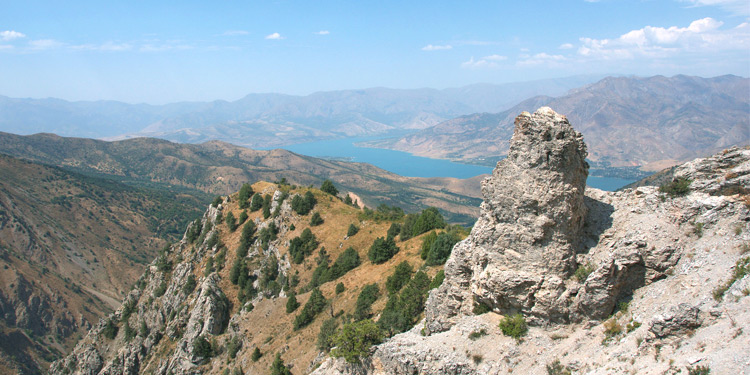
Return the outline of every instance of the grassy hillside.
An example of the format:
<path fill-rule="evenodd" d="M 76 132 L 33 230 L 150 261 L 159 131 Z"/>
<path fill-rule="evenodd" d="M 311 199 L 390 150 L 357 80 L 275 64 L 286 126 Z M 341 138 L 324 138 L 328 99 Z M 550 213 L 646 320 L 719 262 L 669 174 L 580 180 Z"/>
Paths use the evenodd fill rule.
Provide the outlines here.
<path fill-rule="evenodd" d="M 123 307 L 93 330 L 77 350 L 95 351 L 103 356 L 104 365 L 116 370 L 131 359 L 120 359 L 116 353 L 132 353 L 131 348 L 140 348 L 159 339 L 142 354 L 138 354 L 138 372 L 165 371 L 194 371 L 219 374 L 240 369 L 245 373 L 267 373 L 278 353 L 294 374 L 307 373 L 320 362 L 326 349 L 317 347 L 322 326 L 334 324 L 340 329 L 345 323 L 369 319 L 377 320 L 389 300 L 388 279 L 400 263 L 406 262 L 429 283 L 442 268 L 440 261 L 429 267 L 420 255 L 422 243 L 430 231 L 415 236 L 397 235 L 393 240 L 399 251 L 391 258 L 376 264 L 367 257 L 372 245 L 386 237 L 393 224 L 401 224 L 406 228 L 429 228 L 429 214 L 403 216 L 399 209 L 366 212 L 320 190 L 306 187 L 259 182 L 251 186 L 257 200 L 267 196 L 265 207 L 253 211 L 252 198 L 240 199 L 238 192 L 215 202 L 200 221 L 190 225 L 183 240 L 161 254 L 144 275 L 124 305 L 138 308 Z M 342 255 L 357 253 L 360 264 L 345 272 L 332 272 Z M 78 362 L 79 354 L 74 353 L 64 361 L 57 363 L 53 369 L 84 369 L 88 364 Z M 309 301 L 316 293 L 326 300 L 309 319 L 303 319 Z M 378 292 L 364 310 L 358 300 L 368 284 L 377 286 Z M 312 196 L 316 202 L 309 212 L 296 209 L 300 200 Z M 457 238 L 467 235 L 465 230 L 457 226 L 449 226 L 437 232 L 451 231 Z M 314 246 L 297 246 L 308 231 L 315 237 Z M 122 333 L 127 327 L 148 327 L 130 336 Z M 408 302 L 424 298 L 427 290 L 419 290 Z M 288 304 L 292 294 L 300 305 L 292 310 Z M 217 297 L 207 297 L 207 290 L 220 290 Z M 109 324 L 116 333 L 108 338 L 105 332 Z M 416 321 L 422 308 L 407 318 Z M 315 226 L 313 218 L 319 216 L 323 222 Z M 276 235 L 268 236 L 269 228 L 276 228 Z M 245 222 L 226 220 L 247 217 Z M 407 275 L 402 282 L 418 278 Z M 205 330 L 209 320 L 214 328 Z M 358 228 L 356 234 L 349 228 L 353 225 Z M 215 328 L 225 320 L 225 328 Z M 250 225 L 255 231 L 244 229 Z M 257 357 L 256 348 L 263 356 Z"/>
<path fill-rule="evenodd" d="M 102 316 L 116 308 L 124 295 L 143 271 L 144 267 L 168 241 L 181 237 L 185 225 L 200 214 L 198 210 L 208 198 L 204 193 L 200 199 L 193 195 L 174 195 L 164 191 L 132 187 L 108 180 L 96 178 L 0 155 L 0 336 L 0 373 L 39 373 L 51 361 L 68 352 L 82 335 Z"/>

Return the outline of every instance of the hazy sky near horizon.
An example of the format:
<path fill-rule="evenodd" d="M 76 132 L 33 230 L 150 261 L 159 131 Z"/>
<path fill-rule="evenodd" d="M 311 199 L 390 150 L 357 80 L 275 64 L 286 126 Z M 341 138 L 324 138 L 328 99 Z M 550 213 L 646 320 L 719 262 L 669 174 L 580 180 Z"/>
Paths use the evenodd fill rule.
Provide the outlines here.
<path fill-rule="evenodd" d="M 15 97 L 55 97 L 71 100 L 116 100 L 157 104 L 188 100 L 236 100 L 249 93 L 272 92 L 303 95 L 318 91 L 374 87 L 409 88 L 445 88 L 477 83 L 503 83 L 586 74 L 664 75 L 687 74 L 708 77 L 726 74 L 750 76 L 750 0 L 716 0 L 414 1 L 47 1 L 8 1 L 0 7 L 0 95 Z"/>

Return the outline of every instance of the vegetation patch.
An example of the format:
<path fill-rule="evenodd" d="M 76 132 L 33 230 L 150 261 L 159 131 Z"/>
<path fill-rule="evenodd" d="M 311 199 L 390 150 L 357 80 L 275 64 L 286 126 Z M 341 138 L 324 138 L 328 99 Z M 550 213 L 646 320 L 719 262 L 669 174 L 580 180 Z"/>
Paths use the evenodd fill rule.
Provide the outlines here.
<path fill-rule="evenodd" d="M 394 239 L 389 237 L 385 238 L 379 236 L 373 243 L 370 248 L 368 252 L 368 257 L 372 262 L 376 264 L 380 264 L 385 262 L 392 258 L 400 250 L 395 243 Z"/>
<path fill-rule="evenodd" d="M 518 341 L 520 341 L 524 335 L 525 336 L 528 331 L 528 327 L 523 314 L 517 313 L 511 316 L 505 316 L 499 324 L 499 328 L 500 328 L 504 335 L 512 337 Z"/>
<path fill-rule="evenodd" d="M 330 354 L 335 357 L 343 357 L 348 363 L 358 363 L 361 359 L 369 356 L 371 346 L 375 345 L 380 343 L 384 337 L 382 332 L 372 320 L 368 319 L 346 324 L 337 333 L 332 340 L 334 348 Z"/>
<path fill-rule="evenodd" d="M 671 197 L 675 197 L 684 196 L 688 194 L 690 190 L 689 187 L 692 181 L 681 177 L 674 179 L 670 182 L 664 184 L 659 187 L 659 191 L 666 194 Z"/>
<path fill-rule="evenodd" d="M 721 301 L 723 297 L 726 292 L 736 281 L 741 279 L 747 275 L 750 271 L 750 257 L 745 257 L 747 258 L 742 258 L 737 261 L 731 278 L 726 282 L 722 284 L 713 291 L 713 298 L 717 301 Z"/>
<path fill-rule="evenodd" d="M 584 282 L 588 277 L 593 270 L 593 265 L 589 264 L 581 265 L 577 268 L 574 274 L 574 278 L 578 281 L 580 282 Z"/>

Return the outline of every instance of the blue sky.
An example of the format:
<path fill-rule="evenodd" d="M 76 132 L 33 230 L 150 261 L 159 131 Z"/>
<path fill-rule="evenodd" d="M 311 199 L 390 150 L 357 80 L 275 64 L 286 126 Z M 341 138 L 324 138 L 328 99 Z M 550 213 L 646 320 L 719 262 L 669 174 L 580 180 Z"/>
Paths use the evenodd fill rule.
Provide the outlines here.
<path fill-rule="evenodd" d="M 185 100 L 235 100 L 249 93 L 268 92 L 307 94 L 317 91 L 383 86 L 395 88 L 454 87 L 480 82 L 501 83 L 588 74 L 664 75 L 685 74 L 708 76 L 727 74 L 750 76 L 750 0 L 737 0 L 457 1 L 118 1 L 23 1 L 7 1 L 0 8 L 0 95 L 15 97 L 55 97 L 71 100 L 93 100 L 106 99 L 157 104 Z"/>

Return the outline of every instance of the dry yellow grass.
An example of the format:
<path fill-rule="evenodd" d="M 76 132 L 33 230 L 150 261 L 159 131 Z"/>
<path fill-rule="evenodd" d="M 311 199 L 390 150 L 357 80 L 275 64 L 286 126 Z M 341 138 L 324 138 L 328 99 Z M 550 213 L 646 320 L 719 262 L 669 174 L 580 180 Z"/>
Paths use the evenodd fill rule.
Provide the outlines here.
<path fill-rule="evenodd" d="M 240 312 L 239 327 L 244 344 L 234 361 L 228 364 L 225 356 L 220 357 L 203 367 L 209 373 L 219 373 L 227 367 L 241 366 L 245 373 L 266 373 L 276 353 L 281 353 L 285 363 L 293 365 L 292 370 L 294 374 L 306 373 L 310 364 L 319 352 L 316 347 L 318 333 L 323 322 L 340 311 L 352 314 L 358 296 L 363 285 L 377 283 L 381 291 L 379 300 L 372 306 L 376 317 L 382 310 L 387 299 L 384 282 L 399 262 L 407 261 L 417 270 L 425 263 L 419 256 L 422 235 L 406 241 L 396 241 L 401 251 L 387 262 L 377 265 L 371 263 L 366 255 L 370 246 L 377 237 L 384 237 L 392 222 L 387 221 L 359 220 L 360 210 L 316 189 L 312 189 L 318 203 L 309 214 L 301 216 L 295 213 L 283 219 L 287 225 L 293 224 L 296 229 L 279 234 L 279 243 L 284 244 L 280 250 L 282 256 L 288 256 L 288 241 L 301 234 L 305 228 L 310 228 L 320 243 L 319 247 L 299 265 L 292 263 L 288 273 L 289 277 L 299 271 L 300 283 L 297 290 L 309 283 L 314 270 L 319 249 L 325 247 L 332 263 L 347 248 L 352 247 L 359 253 L 362 264 L 336 280 L 325 283 L 319 288 L 330 304 L 311 324 L 297 331 L 293 330 L 293 321 L 309 298 L 310 291 L 296 296 L 301 308 L 290 314 L 286 313 L 286 297 L 263 299 L 249 312 Z M 220 285 L 232 304 L 232 314 L 238 313 L 240 305 L 237 299 L 237 286 L 229 282 L 229 271 L 236 257 L 235 251 L 240 242 L 241 228 L 231 233 L 223 223 L 218 226 L 221 240 L 228 248 L 225 268 L 220 272 L 221 280 Z M 223 209 L 224 216 L 231 211 L 236 218 L 241 214 L 237 200 L 237 194 L 232 194 L 230 202 Z M 253 191 L 271 195 L 278 187 L 274 184 L 260 182 L 253 185 Z M 310 227 L 309 222 L 312 213 L 318 211 L 324 220 L 322 225 Z M 250 356 L 256 346 L 264 355 L 258 362 L 251 362 Z M 348 228 L 352 223 L 360 227 L 359 233 L 351 237 L 346 236 Z M 248 212 L 249 220 L 262 219 L 262 211 Z M 340 281 L 346 288 L 343 293 L 336 295 L 335 287 Z M 304 194 L 309 188 L 297 188 L 290 190 L 291 194 Z M 439 271 L 440 267 L 432 267 L 426 271 L 431 277 Z M 197 277 L 202 275 L 205 261 L 194 271 Z M 230 337 L 222 337 L 218 342 L 222 344 Z"/>

